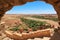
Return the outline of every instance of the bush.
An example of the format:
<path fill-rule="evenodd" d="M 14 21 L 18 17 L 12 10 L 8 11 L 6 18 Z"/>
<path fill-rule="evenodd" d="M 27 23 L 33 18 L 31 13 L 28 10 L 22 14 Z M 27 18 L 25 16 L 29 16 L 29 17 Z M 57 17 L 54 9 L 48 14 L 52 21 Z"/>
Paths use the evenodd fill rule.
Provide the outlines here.
<path fill-rule="evenodd" d="M 16 31 L 20 29 L 17 27 L 15 27 L 9 30 Z"/>
<path fill-rule="evenodd" d="M 34 29 L 32 30 L 37 30 L 39 27 L 44 25 L 47 24 L 46 22 L 42 21 L 37 21 L 28 19 L 22 18 L 21 17 L 22 22 L 27 23 L 25 24 L 29 26 L 27 27 Z M 46 28 L 47 28 L 47 27 L 46 26 Z"/>

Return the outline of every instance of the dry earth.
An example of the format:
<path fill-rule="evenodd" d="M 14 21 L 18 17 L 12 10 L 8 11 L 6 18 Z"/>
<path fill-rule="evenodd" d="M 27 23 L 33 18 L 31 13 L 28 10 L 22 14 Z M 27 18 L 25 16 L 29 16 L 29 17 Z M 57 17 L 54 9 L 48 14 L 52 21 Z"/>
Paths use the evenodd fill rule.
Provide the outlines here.
<path fill-rule="evenodd" d="M 28 17 L 24 17 L 24 18 L 33 20 L 40 21 L 46 21 L 47 23 L 51 23 L 49 24 L 56 26 L 54 27 L 60 26 L 57 24 L 59 23 L 51 20 L 41 19 Z M 0 40 L 14 40 L 12 39 L 8 37 L 7 37 L 3 32 L 1 37 L 0 35 Z M 45 38 L 40 38 L 28 39 L 26 40 L 49 40 L 51 38 L 47 37 L 43 37 Z"/>

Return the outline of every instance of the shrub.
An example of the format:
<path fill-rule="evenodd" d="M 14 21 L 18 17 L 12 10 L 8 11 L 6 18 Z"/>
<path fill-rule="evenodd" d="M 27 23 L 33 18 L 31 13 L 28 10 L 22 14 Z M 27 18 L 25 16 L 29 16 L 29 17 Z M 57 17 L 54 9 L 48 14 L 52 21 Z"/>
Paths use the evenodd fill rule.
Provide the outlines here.
<path fill-rule="evenodd" d="M 20 29 L 17 27 L 15 27 L 9 30 L 16 31 Z"/>
<path fill-rule="evenodd" d="M 29 26 L 27 27 L 34 29 L 32 30 L 37 30 L 39 27 L 44 25 L 47 24 L 45 21 L 37 21 L 28 19 L 22 18 L 21 17 L 22 22 L 27 23 L 25 24 Z M 47 28 L 47 27 L 46 26 L 46 28 Z M 48 26 L 48 28 L 49 28 L 49 27 Z"/>

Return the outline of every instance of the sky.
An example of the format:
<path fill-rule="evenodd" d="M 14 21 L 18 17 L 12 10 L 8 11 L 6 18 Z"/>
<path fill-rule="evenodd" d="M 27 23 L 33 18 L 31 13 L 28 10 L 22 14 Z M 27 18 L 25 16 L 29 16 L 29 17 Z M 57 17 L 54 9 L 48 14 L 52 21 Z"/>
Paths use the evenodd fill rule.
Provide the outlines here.
<path fill-rule="evenodd" d="M 27 3 L 23 5 L 15 6 L 10 10 L 5 13 L 7 14 L 56 14 L 56 12 L 51 4 L 46 3 L 42 1 L 35 1 L 33 2 L 27 2 Z"/>

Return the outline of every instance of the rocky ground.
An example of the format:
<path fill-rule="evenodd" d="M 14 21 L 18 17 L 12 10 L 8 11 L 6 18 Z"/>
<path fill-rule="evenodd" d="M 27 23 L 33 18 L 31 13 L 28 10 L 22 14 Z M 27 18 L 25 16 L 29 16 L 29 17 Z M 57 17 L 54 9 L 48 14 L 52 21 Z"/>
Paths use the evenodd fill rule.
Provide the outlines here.
<path fill-rule="evenodd" d="M 26 40 L 49 40 L 51 38 L 47 37 L 43 37 L 45 38 L 40 38 L 28 39 Z"/>
<path fill-rule="evenodd" d="M 15 40 L 8 37 L 2 32 L 1 31 L 2 35 L 0 35 L 0 40 Z M 49 37 L 42 37 L 44 38 L 40 38 L 28 39 L 26 40 L 49 40 L 51 38 Z M 57 22 L 53 22 L 53 23 L 51 21 L 50 23 L 54 24 L 58 25 L 58 23 Z M 39 19 L 40 21 L 42 20 L 40 19 Z M 31 19 L 30 17 L 29 19 Z M 36 20 L 38 20 L 37 18 Z M 42 21 L 44 21 L 43 19 Z M 28 18 L 27 17 L 27 19 L 28 19 Z M 34 20 L 35 20 L 35 19 L 34 18 Z"/>

